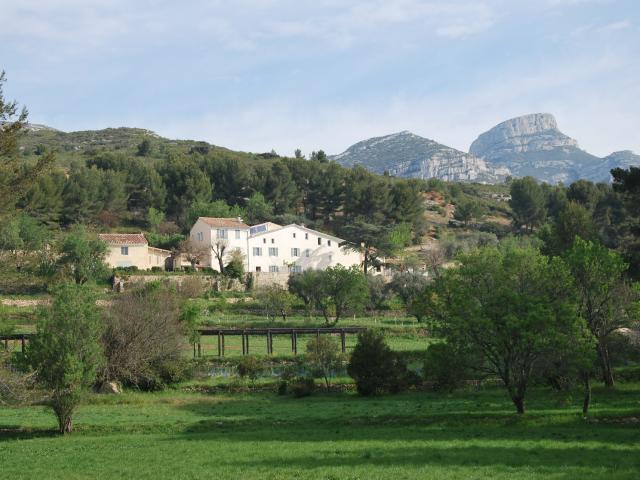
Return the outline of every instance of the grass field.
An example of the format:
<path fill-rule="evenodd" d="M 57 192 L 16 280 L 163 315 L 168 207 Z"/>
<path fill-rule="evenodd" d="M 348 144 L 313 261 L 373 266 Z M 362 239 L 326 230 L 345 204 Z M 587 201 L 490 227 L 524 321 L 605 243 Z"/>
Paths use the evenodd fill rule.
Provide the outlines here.
<path fill-rule="evenodd" d="M 609 479 L 636 479 L 640 477 L 640 385 L 627 385 L 610 392 L 595 388 L 592 419 L 584 422 L 579 415 L 579 395 L 569 402 L 542 389 L 532 391 L 527 415 L 518 419 L 501 389 L 492 388 L 449 395 L 417 392 L 377 398 L 361 398 L 354 394 L 320 394 L 302 400 L 268 393 L 210 395 L 177 391 L 154 393 L 129 392 L 119 396 L 93 396 L 76 415 L 76 432 L 64 439 L 51 432 L 55 424 L 53 416 L 42 407 L 0 409 L 0 478 L 19 479 L 133 478 L 312 479 L 428 478 Z"/>

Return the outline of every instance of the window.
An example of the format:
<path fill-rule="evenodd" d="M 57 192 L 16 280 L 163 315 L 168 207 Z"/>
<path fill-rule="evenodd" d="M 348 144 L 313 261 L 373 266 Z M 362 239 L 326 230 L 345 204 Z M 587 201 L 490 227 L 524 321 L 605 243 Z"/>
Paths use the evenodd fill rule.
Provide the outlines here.
<path fill-rule="evenodd" d="M 270 247 L 268 250 L 268 252 L 269 256 L 273 256 L 277 257 L 278 255 L 278 248 L 276 247 Z"/>
<path fill-rule="evenodd" d="M 298 265 L 291 265 L 289 268 L 290 272 L 293 273 L 302 273 L 302 267 Z"/>
<path fill-rule="evenodd" d="M 197 232 L 197 240 L 199 241 L 203 241 L 203 232 Z"/>
<path fill-rule="evenodd" d="M 273 237 L 271 240 L 272 245 L 273 244 L 275 243 L 275 239 Z"/>
<path fill-rule="evenodd" d="M 121 255 L 128 255 L 128 246 L 124 246 L 122 247 L 121 248 Z"/>
<path fill-rule="evenodd" d="M 331 262 L 332 262 L 332 255 L 329 255 L 328 257 L 328 261 Z"/>
<path fill-rule="evenodd" d="M 294 257 L 299 257 L 300 255 L 300 249 L 298 248 L 292 248 L 291 251 L 291 256 Z"/>
<path fill-rule="evenodd" d="M 311 251 L 310 249 L 306 249 L 305 252 L 305 257 L 310 257 Z"/>
<path fill-rule="evenodd" d="M 260 266 L 256 266 L 256 272 L 261 272 L 261 268 Z"/>
<path fill-rule="evenodd" d="M 328 246 L 331 246 L 331 240 L 328 240 L 327 243 Z"/>
<path fill-rule="evenodd" d="M 276 265 L 273 265 L 269 266 L 269 272 L 274 273 L 278 273 L 279 271 L 279 267 Z"/>
<path fill-rule="evenodd" d="M 253 247 L 253 252 L 252 250 L 253 256 L 262 256 L 262 248 L 258 247 Z"/>
<path fill-rule="evenodd" d="M 309 234 L 307 233 L 305 233 L 305 240 L 308 240 L 309 236 Z"/>
<path fill-rule="evenodd" d="M 227 237 L 227 230 L 223 229 L 218 229 L 217 232 L 217 238 L 220 239 L 226 239 Z"/>
<path fill-rule="evenodd" d="M 296 238 L 296 232 L 293 232 L 293 238 Z"/>
<path fill-rule="evenodd" d="M 263 244 L 266 244 L 267 243 L 267 239 L 265 238 L 263 238 Z"/>
<path fill-rule="evenodd" d="M 237 229 L 235 231 L 235 239 L 240 239 L 241 237 L 240 231 L 241 230 Z"/>
<path fill-rule="evenodd" d="M 321 237 L 318 237 L 318 245 L 322 245 L 322 241 Z"/>

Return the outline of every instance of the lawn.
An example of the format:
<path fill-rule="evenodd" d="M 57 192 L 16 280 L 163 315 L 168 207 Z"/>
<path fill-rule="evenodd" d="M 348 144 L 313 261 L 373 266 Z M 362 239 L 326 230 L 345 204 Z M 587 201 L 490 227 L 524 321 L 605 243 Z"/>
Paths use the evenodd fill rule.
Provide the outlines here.
<path fill-rule="evenodd" d="M 131 478 L 312 479 L 515 478 L 577 478 L 638 479 L 640 472 L 640 385 L 624 385 L 610 392 L 595 388 L 592 419 L 584 422 L 579 415 L 579 394 L 569 401 L 544 389 L 532 390 L 528 414 L 518 419 L 503 391 L 497 388 L 451 394 L 413 392 L 394 396 L 363 398 L 351 393 L 320 394 L 306 398 L 280 397 L 270 393 L 224 394 L 189 393 L 175 390 L 157 393 L 128 392 L 120 396 L 92 396 L 76 415 L 76 432 L 65 439 L 52 433 L 55 423 L 52 415 L 42 407 L 0 410 L 0 478 Z"/>

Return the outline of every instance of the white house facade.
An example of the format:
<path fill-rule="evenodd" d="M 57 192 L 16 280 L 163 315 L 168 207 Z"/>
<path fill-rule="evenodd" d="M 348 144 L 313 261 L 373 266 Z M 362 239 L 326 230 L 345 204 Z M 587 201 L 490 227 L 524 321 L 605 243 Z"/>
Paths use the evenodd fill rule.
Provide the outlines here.
<path fill-rule="evenodd" d="M 221 245 L 225 245 L 224 264 L 228 262 L 232 251 L 238 249 L 242 253 L 246 272 L 285 273 L 300 272 L 312 269 L 325 269 L 339 264 L 348 267 L 362 265 L 360 253 L 346 247 L 343 239 L 295 224 L 283 226 L 268 222 L 250 227 L 238 219 L 200 217 L 191 230 L 190 237 L 193 244 L 209 250 L 201 264 L 219 270 L 216 254 Z"/>

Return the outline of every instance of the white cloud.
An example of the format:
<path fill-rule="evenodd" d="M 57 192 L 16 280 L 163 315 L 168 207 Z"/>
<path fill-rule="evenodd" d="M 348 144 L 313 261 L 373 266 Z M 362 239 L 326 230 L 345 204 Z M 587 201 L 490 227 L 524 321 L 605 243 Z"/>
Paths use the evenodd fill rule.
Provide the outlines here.
<path fill-rule="evenodd" d="M 599 28 L 599 31 L 605 32 L 609 32 L 623 30 L 630 28 L 632 26 L 632 22 L 628 20 L 623 20 L 611 23 L 610 23 Z"/>

